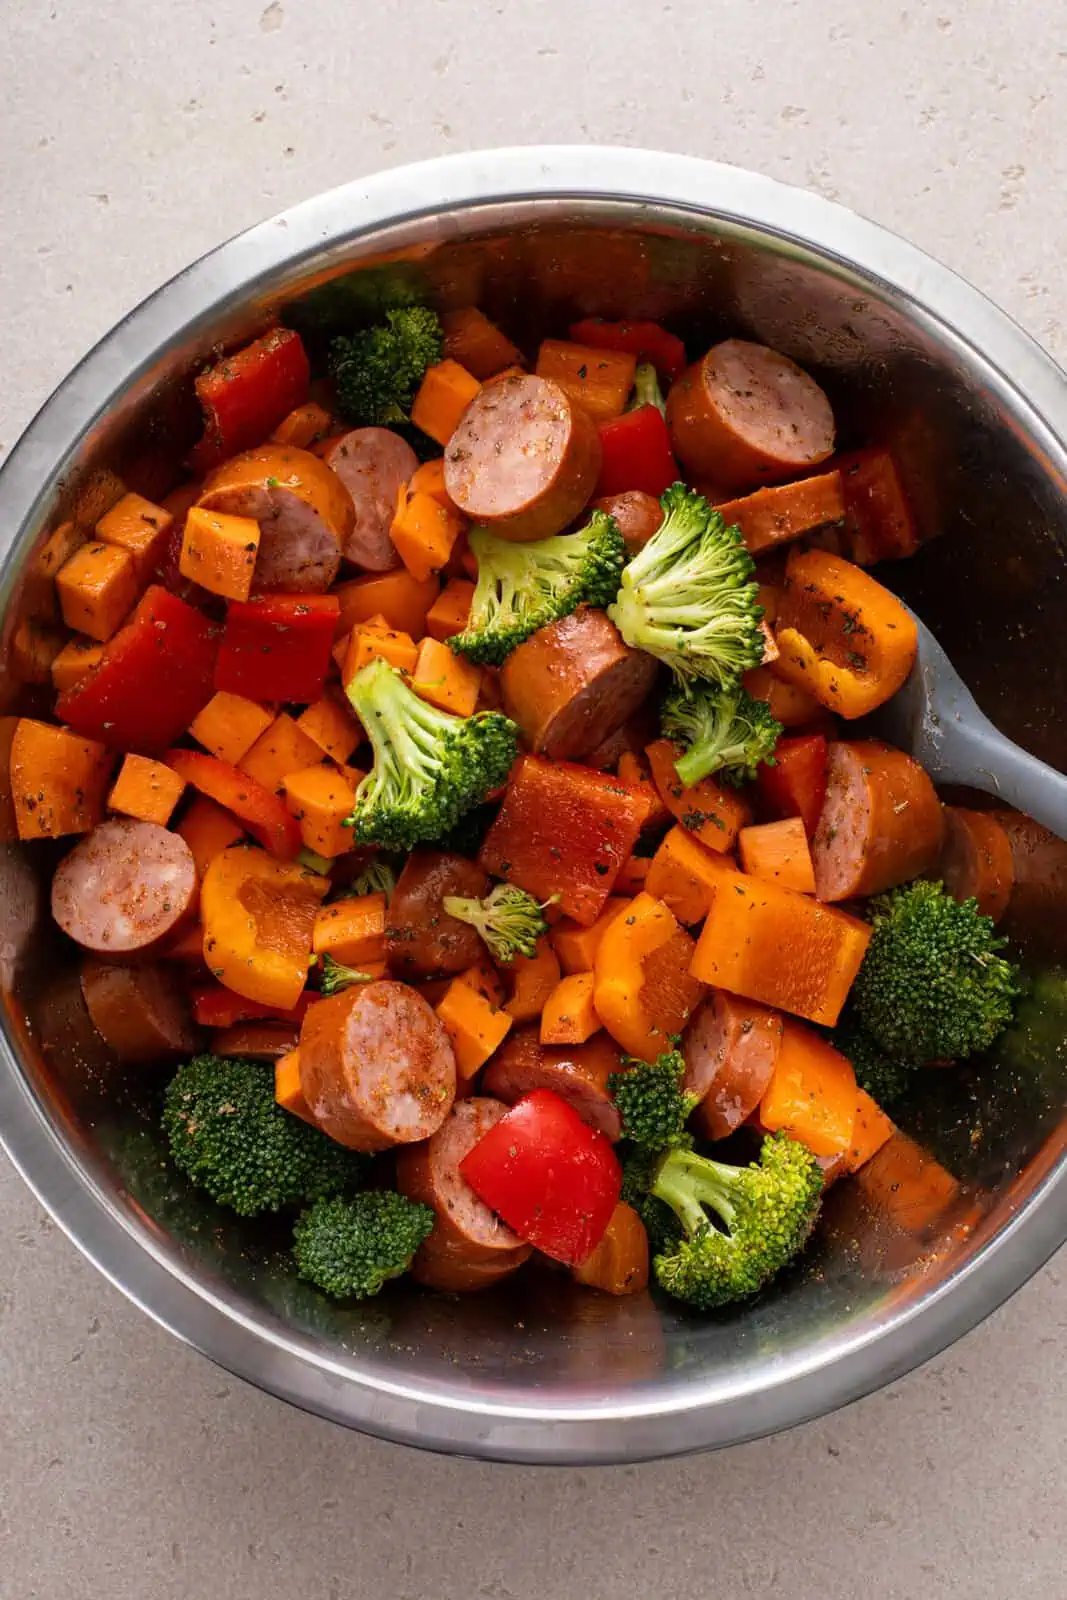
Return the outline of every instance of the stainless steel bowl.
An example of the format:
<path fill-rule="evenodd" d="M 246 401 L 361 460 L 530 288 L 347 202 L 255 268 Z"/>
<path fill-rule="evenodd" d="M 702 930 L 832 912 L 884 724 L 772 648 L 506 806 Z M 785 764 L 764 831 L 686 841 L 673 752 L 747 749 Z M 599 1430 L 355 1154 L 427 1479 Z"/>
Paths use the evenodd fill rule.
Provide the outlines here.
<path fill-rule="evenodd" d="M 525 340 L 578 314 L 669 316 L 697 348 L 719 330 L 744 331 L 811 366 L 830 391 L 844 438 L 884 440 L 895 448 L 929 545 L 898 577 L 949 647 L 984 706 L 1015 738 L 1066 768 L 1067 593 L 1060 544 L 1067 521 L 1067 394 L 1061 372 L 1015 325 L 960 279 L 883 230 L 815 197 L 729 167 L 629 149 L 534 148 L 455 157 L 386 173 L 319 197 L 242 235 L 191 267 L 132 313 L 72 372 L 34 421 L 0 473 L 6 704 L 34 704 L 11 669 L 16 628 L 34 602 L 29 563 L 45 532 L 67 513 L 89 522 L 114 493 L 114 472 L 148 494 L 164 491 L 194 426 L 189 373 L 210 348 L 258 330 L 280 309 L 315 341 L 383 305 L 426 294 L 440 306 L 479 303 Z M 1067 1184 L 1059 1117 L 1024 1101 L 987 1110 L 985 1155 L 973 1177 L 964 1227 L 958 1212 L 932 1240 L 886 1230 L 845 1185 L 828 1201 L 826 1232 L 803 1266 L 760 1302 L 733 1317 L 696 1321 L 642 1299 L 614 1302 L 542 1275 L 497 1297 L 446 1300 L 402 1289 L 361 1311 L 333 1311 L 294 1282 L 280 1254 L 203 1212 L 148 1160 L 137 1100 L 87 1055 L 65 1003 L 60 947 L 41 916 L 39 892 L 55 854 L 7 847 L 0 871 L 6 1013 L 0 1075 L 0 1138 L 41 1201 L 97 1266 L 155 1319 L 235 1373 L 290 1401 L 350 1426 L 433 1449 L 524 1461 L 626 1461 L 734 1443 L 813 1417 L 898 1377 L 970 1328 L 1035 1272 L 1067 1234 Z M 934 1115 L 937 1137 L 952 1140 L 952 1101 Z M 1055 914 L 1033 943 L 1059 947 Z"/>

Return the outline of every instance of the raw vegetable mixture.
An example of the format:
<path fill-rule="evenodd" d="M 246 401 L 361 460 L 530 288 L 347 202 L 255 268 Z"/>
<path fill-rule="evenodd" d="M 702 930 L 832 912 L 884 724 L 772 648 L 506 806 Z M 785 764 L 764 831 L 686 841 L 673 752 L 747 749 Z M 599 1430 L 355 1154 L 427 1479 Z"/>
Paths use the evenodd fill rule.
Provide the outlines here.
<path fill-rule="evenodd" d="M 8 813 L 20 840 L 70 843 L 52 878 L 53 919 L 77 950 L 84 1025 L 131 1077 L 166 1076 L 163 1128 L 174 1165 L 217 1202 L 246 1217 L 286 1213 L 298 1273 L 331 1297 L 364 1298 L 406 1271 L 433 1290 L 469 1292 L 501 1281 L 539 1252 L 599 1291 L 633 1295 L 649 1285 L 702 1311 L 746 1300 L 805 1248 L 828 1185 L 850 1178 L 905 1231 L 939 1227 L 962 1198 L 957 1179 L 893 1124 L 893 1105 L 919 1075 L 982 1052 L 1011 1022 L 1020 984 L 994 923 L 1007 911 L 1028 818 L 944 805 L 912 758 L 863 734 L 861 720 L 900 689 L 916 655 L 911 616 L 867 568 L 912 555 L 919 541 L 894 459 L 884 447 L 835 454 L 835 418 L 822 388 L 782 354 L 733 338 L 691 360 L 680 338 L 654 323 L 586 320 L 540 345 L 534 365 L 481 311 L 410 308 L 332 344 L 328 372 L 314 381 L 300 335 L 281 326 L 198 376 L 205 427 L 183 483 L 157 505 L 122 487 L 94 527 L 56 527 L 32 571 L 55 621 L 23 628 L 16 646 L 56 692 L 51 717 L 2 720 Z"/>

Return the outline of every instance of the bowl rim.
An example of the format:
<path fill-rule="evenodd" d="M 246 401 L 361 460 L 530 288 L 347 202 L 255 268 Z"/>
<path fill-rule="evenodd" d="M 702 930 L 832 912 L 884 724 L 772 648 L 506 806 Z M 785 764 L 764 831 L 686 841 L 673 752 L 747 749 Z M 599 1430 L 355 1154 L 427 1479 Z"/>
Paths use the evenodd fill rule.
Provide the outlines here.
<path fill-rule="evenodd" d="M 391 249 L 407 227 L 424 239 L 430 218 L 446 240 L 452 215 L 483 207 L 505 226 L 508 206 L 527 212 L 535 201 L 548 221 L 567 221 L 575 204 L 637 218 L 705 219 L 721 233 L 786 240 L 796 252 L 854 282 L 858 292 L 885 294 L 981 370 L 989 388 L 1020 421 L 1051 467 L 1067 482 L 1067 382 L 1057 365 L 1019 326 L 964 280 L 906 241 L 837 204 L 746 170 L 687 156 L 613 146 L 531 146 L 466 153 L 394 168 L 327 191 L 257 225 L 200 258 L 132 310 L 75 367 L 36 414 L 0 470 L 0 527 L 4 528 L 0 604 L 5 607 L 44 510 L 86 436 L 165 352 L 261 292 L 266 306 L 309 257 L 343 260 L 358 242 L 388 232 Z M 667 1395 L 640 1390 L 587 1406 L 539 1404 L 532 1389 L 522 1401 L 505 1402 L 466 1386 L 364 1374 L 274 1327 L 266 1327 L 182 1268 L 135 1219 L 112 1201 L 87 1162 L 67 1142 L 18 1063 L 15 1031 L 5 1016 L 0 1047 L 0 1143 L 41 1204 L 101 1273 L 158 1323 L 232 1373 L 306 1410 L 374 1435 L 438 1451 L 533 1463 L 631 1462 L 743 1442 L 819 1416 L 902 1376 L 968 1331 L 1016 1291 L 1067 1240 L 1067 1162 L 1062 1153 L 1002 1228 L 932 1291 L 892 1310 L 878 1326 L 818 1343 L 810 1352 L 752 1366 L 760 1383 L 695 1379 Z"/>

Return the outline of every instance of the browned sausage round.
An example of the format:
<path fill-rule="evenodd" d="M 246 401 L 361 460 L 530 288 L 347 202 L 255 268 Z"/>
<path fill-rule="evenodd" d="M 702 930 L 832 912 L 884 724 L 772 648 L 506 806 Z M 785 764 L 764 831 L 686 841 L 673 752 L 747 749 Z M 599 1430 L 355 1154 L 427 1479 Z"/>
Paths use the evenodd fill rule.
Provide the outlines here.
<path fill-rule="evenodd" d="M 626 646 L 614 625 L 602 611 L 581 605 L 575 612 L 536 632 L 509 655 L 499 677 L 505 712 L 517 723 L 526 746 L 535 752 L 559 760 L 577 760 L 593 751 L 610 733 L 639 709 L 651 691 L 658 671 L 655 658 Z"/>
<path fill-rule="evenodd" d="M 295 1024 L 249 1021 L 213 1032 L 211 1039 L 212 1053 L 224 1056 L 276 1061 L 298 1047 L 301 1030 Z"/>
<path fill-rule="evenodd" d="M 730 491 L 796 476 L 830 456 L 834 447 L 834 419 L 828 400 L 818 384 L 788 358 L 758 344 L 731 338 L 717 345 L 685 371 L 672 387 L 667 400 L 667 418 L 676 454 L 693 475 L 706 476 Z"/>
<path fill-rule="evenodd" d="M 615 1142 L 621 1135 L 621 1120 L 609 1092 L 608 1079 L 621 1065 L 621 1049 L 602 1031 L 583 1044 L 570 1046 L 542 1046 L 536 1025 L 517 1029 L 506 1040 L 486 1068 L 482 1080 L 483 1090 L 509 1105 L 536 1089 L 550 1089 L 570 1104 L 587 1123 Z"/>
<path fill-rule="evenodd" d="M 646 1230 L 637 1212 L 625 1202 L 619 1201 L 599 1244 L 586 1260 L 570 1270 L 577 1282 L 617 1296 L 638 1293 L 647 1287 L 649 1275 L 649 1244 Z"/>
<path fill-rule="evenodd" d="M 584 764 L 603 772 L 615 772 L 622 754 L 629 753 L 643 757 L 644 751 L 659 735 L 659 722 L 657 709 L 653 700 L 646 700 L 644 706 L 618 728 L 606 736 L 584 759 Z"/>
<path fill-rule="evenodd" d="M 485 387 L 468 406 L 445 451 L 445 487 L 450 498 L 467 517 L 486 524 L 499 536 L 520 541 L 542 539 L 558 533 L 582 511 L 593 492 L 601 464 L 600 438 L 594 421 L 551 380 L 535 376 L 515 376 Z"/>
<path fill-rule="evenodd" d="M 310 1007 L 303 1022 L 299 1041 L 301 1090 L 316 1123 L 338 1142 L 356 1150 L 373 1152 L 429 1138 L 441 1125 L 452 1106 L 456 1087 L 455 1057 L 446 1030 L 426 1001 L 408 985 L 386 980 L 343 991 Z"/>
<path fill-rule="evenodd" d="M 593 502 L 594 507 L 604 511 L 613 517 L 630 555 L 634 556 L 640 552 L 662 523 L 664 514 L 658 499 L 644 492 L 635 490 L 600 498 Z"/>
<path fill-rule="evenodd" d="M 941 858 L 937 870 L 948 892 L 960 902 L 974 897 L 981 913 L 998 921 L 1007 909 L 1011 896 L 1014 876 L 1011 844 L 1006 830 L 993 814 L 946 805 L 944 809 L 944 833 Z"/>
<path fill-rule="evenodd" d="M 439 1130 L 426 1143 L 399 1151 L 396 1162 L 397 1188 L 409 1198 L 433 1207 L 436 1217 L 433 1231 L 417 1253 L 412 1270 L 416 1279 L 431 1287 L 456 1291 L 485 1287 L 513 1271 L 527 1259 L 531 1250 L 478 1198 L 459 1172 L 460 1162 L 505 1113 L 507 1107 L 492 1098 L 477 1096 L 458 1101 Z"/>
<path fill-rule="evenodd" d="M 386 932 L 386 956 L 391 972 L 405 980 L 463 972 L 485 956 L 485 947 L 476 929 L 443 911 L 442 901 L 446 895 L 481 899 L 488 893 L 489 877 L 474 862 L 456 854 L 428 849 L 413 849 L 401 872 L 389 904 Z"/>
<path fill-rule="evenodd" d="M 342 552 L 354 524 L 355 513 L 352 499 L 339 477 L 311 452 L 288 446 L 267 445 L 234 457 L 211 475 L 205 483 L 198 503 L 214 511 L 254 518 L 261 528 L 253 585 L 254 591 L 325 592 L 338 574 Z"/>
<path fill-rule="evenodd" d="M 53 878 L 51 899 L 52 915 L 62 930 L 87 949 L 110 957 L 144 953 L 173 932 L 193 907 L 196 891 L 196 868 L 191 850 L 180 836 L 154 823 L 117 819 L 102 823 L 85 836 L 61 863 Z"/>
<path fill-rule="evenodd" d="M 783 1032 L 783 1022 L 780 1013 L 717 989 L 697 1009 L 683 1036 L 682 1051 L 686 1063 L 685 1088 L 701 1098 L 693 1114 L 694 1125 L 709 1141 L 722 1140 L 742 1124 L 757 1107 L 774 1073 Z"/>
<path fill-rule="evenodd" d="M 418 460 L 411 446 L 398 435 L 384 428 L 368 427 L 351 431 L 330 442 L 322 458 L 341 480 L 351 497 L 354 505 L 354 522 L 341 550 L 344 558 L 370 572 L 384 572 L 399 565 L 399 558 L 390 536 L 400 488 L 408 482 L 418 468 Z"/>
<path fill-rule="evenodd" d="M 910 756 L 876 740 L 829 743 L 826 797 L 811 846 L 818 898 L 827 902 L 875 894 L 935 870 L 940 852 L 943 826 L 940 802 L 928 775 Z"/>
<path fill-rule="evenodd" d="M 83 995 L 90 1018 L 107 1045 L 122 1062 L 143 1063 L 193 1053 L 199 1040 L 173 967 L 163 965 L 121 965 L 91 957 L 82 966 L 81 981 Z"/>
<path fill-rule="evenodd" d="M 1067 843 L 1029 817 L 1019 812 L 999 810 L 991 814 L 1007 834 L 1011 852 L 1013 886 L 1008 908 L 1004 918 L 1004 931 L 1012 937 L 1037 940 L 1044 950 L 1062 955 L 1067 949 L 1064 909 L 1067 904 Z"/>

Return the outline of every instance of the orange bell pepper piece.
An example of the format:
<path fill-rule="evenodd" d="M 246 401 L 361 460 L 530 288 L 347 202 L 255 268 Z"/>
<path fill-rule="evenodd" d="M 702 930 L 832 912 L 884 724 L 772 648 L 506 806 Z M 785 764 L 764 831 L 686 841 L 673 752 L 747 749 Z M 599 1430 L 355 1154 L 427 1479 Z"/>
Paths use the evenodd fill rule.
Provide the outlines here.
<path fill-rule="evenodd" d="M 703 992 L 701 983 L 689 974 L 694 947 L 668 907 L 645 892 L 633 899 L 627 912 L 615 918 L 603 934 L 595 955 L 593 1001 L 597 1015 L 613 1038 L 631 1055 L 651 1061 L 669 1047 L 670 1037 L 680 1032 Z"/>
<path fill-rule="evenodd" d="M 286 1009 L 295 1006 L 307 980 L 316 912 L 329 887 L 329 880 L 290 863 L 280 861 L 258 848 L 238 845 L 223 850 L 208 866 L 200 889 L 205 961 L 218 980 L 244 998 Z"/>

